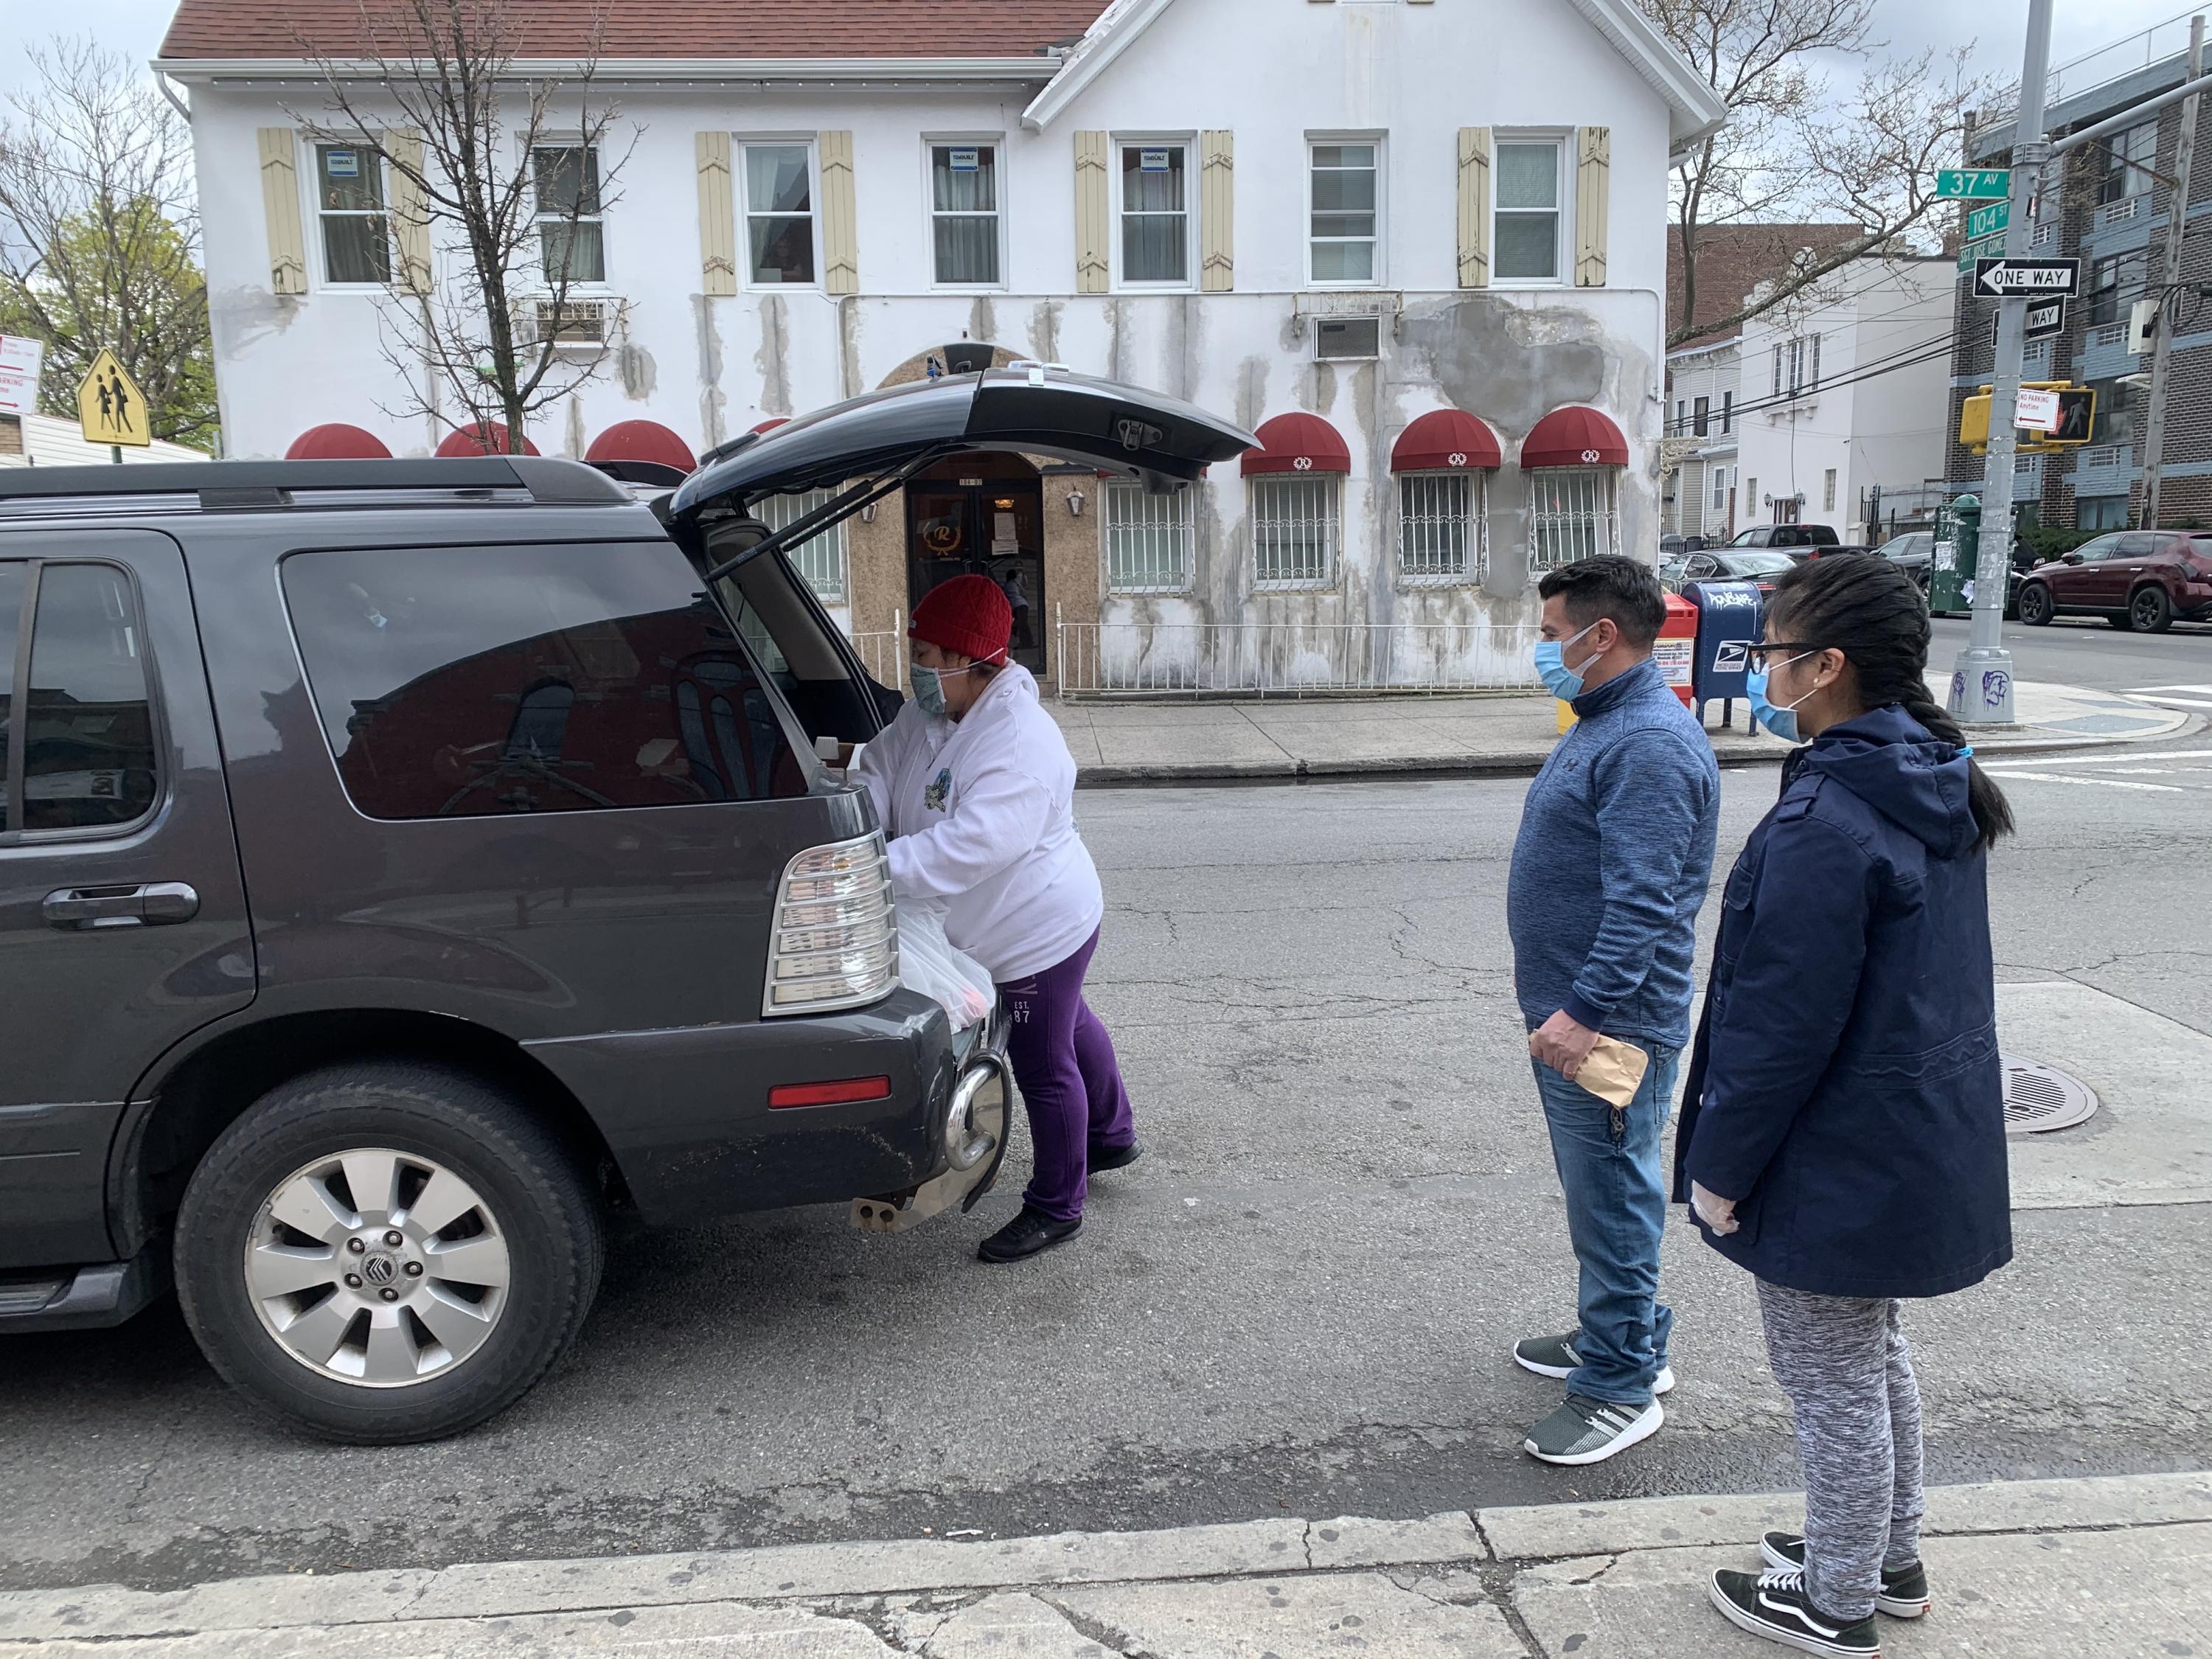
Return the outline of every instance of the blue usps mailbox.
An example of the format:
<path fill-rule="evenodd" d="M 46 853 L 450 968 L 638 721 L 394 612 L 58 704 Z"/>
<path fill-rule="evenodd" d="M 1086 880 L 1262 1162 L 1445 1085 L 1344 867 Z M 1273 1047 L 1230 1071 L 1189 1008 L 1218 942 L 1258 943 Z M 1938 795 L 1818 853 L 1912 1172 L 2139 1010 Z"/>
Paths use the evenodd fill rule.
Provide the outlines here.
<path fill-rule="evenodd" d="M 1757 584 L 1745 581 L 1691 582 L 1684 589 L 1684 597 L 1698 609 L 1698 628 L 1692 660 L 1692 690 L 1694 713 L 1702 723 L 1706 702 L 1717 698 L 1723 702 L 1723 725 L 1730 724 L 1730 702 L 1747 696 L 1748 647 L 1759 639 L 1764 619 L 1761 598 Z"/>

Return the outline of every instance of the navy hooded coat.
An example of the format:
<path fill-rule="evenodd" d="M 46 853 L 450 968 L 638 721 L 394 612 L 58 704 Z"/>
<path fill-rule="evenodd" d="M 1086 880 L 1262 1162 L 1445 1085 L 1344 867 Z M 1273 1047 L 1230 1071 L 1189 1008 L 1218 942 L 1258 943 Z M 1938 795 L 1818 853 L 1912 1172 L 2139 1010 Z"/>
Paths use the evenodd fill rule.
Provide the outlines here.
<path fill-rule="evenodd" d="M 1829 728 L 1790 760 L 1780 800 L 1749 838 L 1729 878 L 1677 1136 L 1674 1200 L 1686 1203 L 1692 1180 L 1735 1204 L 1740 1231 L 1707 1242 L 1763 1279 L 1806 1292 L 1856 1297 L 1929 1297 L 1972 1285 L 2010 1260 L 2012 1242 L 1985 870 L 1967 799 L 1968 762 L 1893 705 Z"/>

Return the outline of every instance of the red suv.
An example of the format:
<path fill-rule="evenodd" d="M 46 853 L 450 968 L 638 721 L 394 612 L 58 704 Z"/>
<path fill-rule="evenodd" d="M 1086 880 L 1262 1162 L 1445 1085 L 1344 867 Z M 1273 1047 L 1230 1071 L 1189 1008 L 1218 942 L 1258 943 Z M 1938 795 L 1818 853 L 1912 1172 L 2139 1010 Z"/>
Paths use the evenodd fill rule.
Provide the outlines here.
<path fill-rule="evenodd" d="M 2164 631 L 2173 620 L 2212 621 L 2212 535 L 2135 530 L 2100 536 L 2052 562 L 2037 566 L 2024 580 L 2017 600 L 2021 621 L 2039 626 L 2063 614 L 2102 614 L 2114 625 L 2146 632 Z"/>

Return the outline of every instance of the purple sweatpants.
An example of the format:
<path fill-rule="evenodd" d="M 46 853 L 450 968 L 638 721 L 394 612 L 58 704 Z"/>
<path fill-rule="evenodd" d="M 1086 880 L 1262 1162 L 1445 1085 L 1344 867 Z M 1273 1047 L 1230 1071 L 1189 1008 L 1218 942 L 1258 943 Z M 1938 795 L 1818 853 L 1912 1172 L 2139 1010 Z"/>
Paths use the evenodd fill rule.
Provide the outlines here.
<path fill-rule="evenodd" d="M 1081 995 L 1084 978 L 1099 939 L 1097 933 L 1070 957 L 1029 979 L 997 987 L 1009 1012 L 1008 1057 L 1028 1111 L 1033 1150 L 1033 1175 L 1023 1204 L 1058 1221 L 1080 1218 L 1085 1194 L 1090 1148 L 1118 1151 L 1134 1141 L 1133 1111 L 1109 1034 Z"/>

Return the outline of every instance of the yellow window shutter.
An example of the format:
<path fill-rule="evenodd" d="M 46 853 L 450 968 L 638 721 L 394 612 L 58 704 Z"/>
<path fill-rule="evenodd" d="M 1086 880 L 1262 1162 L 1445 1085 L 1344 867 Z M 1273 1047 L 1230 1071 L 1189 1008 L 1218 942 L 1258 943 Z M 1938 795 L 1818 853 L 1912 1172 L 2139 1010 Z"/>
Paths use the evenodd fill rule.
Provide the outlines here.
<path fill-rule="evenodd" d="M 432 270 L 428 222 L 418 177 L 423 164 L 423 141 L 419 131 L 401 129 L 388 135 L 385 144 L 391 161 L 390 186 L 394 233 L 398 258 L 398 284 L 404 292 L 426 296 L 432 289 Z"/>
<path fill-rule="evenodd" d="M 724 131 L 701 131 L 696 136 L 696 145 L 702 272 L 701 294 L 709 296 L 732 296 L 738 293 L 730 135 Z"/>
<path fill-rule="evenodd" d="M 1486 127 L 1470 127 L 1459 130 L 1458 161 L 1458 285 L 1463 288 L 1486 288 L 1490 283 L 1492 223 L 1491 207 L 1492 130 Z"/>
<path fill-rule="evenodd" d="M 259 128 L 258 137 L 272 292 L 281 295 L 305 295 L 307 291 L 306 255 L 297 168 L 295 134 L 290 127 Z"/>
<path fill-rule="evenodd" d="M 848 130 L 817 132 L 817 143 L 821 179 L 825 292 L 841 295 L 858 294 L 857 227 L 853 161 L 853 135 Z"/>
<path fill-rule="evenodd" d="M 1578 128 L 1578 155 L 1576 200 L 1577 236 L 1576 285 L 1602 286 L 1607 283 L 1610 130 L 1601 125 Z"/>
<path fill-rule="evenodd" d="M 1110 270 L 1108 156 L 1108 135 L 1103 131 L 1078 131 L 1074 134 L 1077 289 L 1085 294 L 1102 294 L 1109 291 Z"/>
<path fill-rule="evenodd" d="M 1200 193 L 1201 286 L 1204 292 L 1229 292 L 1234 289 L 1233 231 L 1234 228 L 1234 185 L 1233 134 L 1228 131 L 1210 131 L 1200 133 L 1201 166 Z"/>

